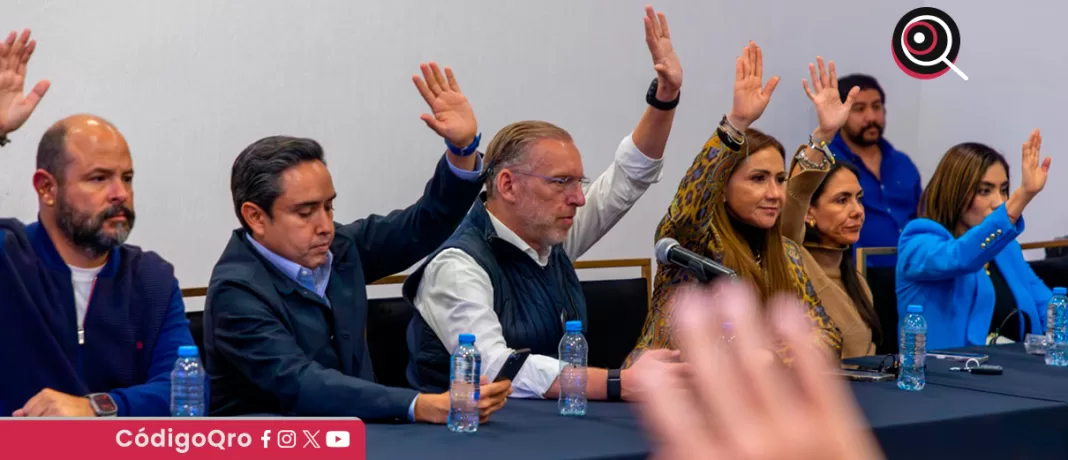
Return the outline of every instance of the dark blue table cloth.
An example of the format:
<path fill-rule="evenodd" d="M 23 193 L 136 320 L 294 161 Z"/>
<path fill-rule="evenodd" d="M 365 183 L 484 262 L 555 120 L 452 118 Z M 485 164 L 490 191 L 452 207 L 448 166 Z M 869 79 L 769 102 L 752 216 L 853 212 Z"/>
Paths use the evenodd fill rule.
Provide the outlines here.
<path fill-rule="evenodd" d="M 1068 404 L 931 384 L 921 392 L 901 392 L 893 382 L 879 383 L 852 383 L 852 390 L 888 458 L 969 458 L 1068 458 Z M 512 400 L 475 434 L 456 434 L 439 425 L 368 425 L 368 459 L 464 459 L 478 458 L 514 460 L 531 459 L 621 459 L 646 458 L 651 447 L 630 404 L 591 402 L 588 415 L 583 418 L 557 416 L 555 401 Z"/>
<path fill-rule="evenodd" d="M 964 367 L 963 363 L 931 359 L 927 361 L 927 383 L 972 390 L 1050 401 L 1068 403 L 1068 368 L 1046 366 L 1043 355 L 1028 355 L 1022 343 L 987 347 L 974 347 L 962 349 L 964 351 L 989 355 L 987 364 L 1000 365 L 1004 369 L 1002 375 L 975 375 L 963 372 L 950 371 L 949 368 L 957 366 Z"/>

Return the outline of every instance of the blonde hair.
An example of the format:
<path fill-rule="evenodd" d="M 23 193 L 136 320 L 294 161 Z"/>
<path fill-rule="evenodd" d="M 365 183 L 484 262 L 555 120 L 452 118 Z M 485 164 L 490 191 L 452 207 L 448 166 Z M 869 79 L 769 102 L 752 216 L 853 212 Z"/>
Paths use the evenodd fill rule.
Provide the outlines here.
<path fill-rule="evenodd" d="M 502 169 L 513 167 L 526 161 L 526 156 L 531 145 L 538 141 L 545 139 L 552 139 L 572 142 L 572 136 L 565 130 L 548 122 L 540 121 L 520 121 L 506 126 L 499 131 L 490 142 L 484 157 L 487 198 L 492 198 L 496 190 L 496 178 Z"/>

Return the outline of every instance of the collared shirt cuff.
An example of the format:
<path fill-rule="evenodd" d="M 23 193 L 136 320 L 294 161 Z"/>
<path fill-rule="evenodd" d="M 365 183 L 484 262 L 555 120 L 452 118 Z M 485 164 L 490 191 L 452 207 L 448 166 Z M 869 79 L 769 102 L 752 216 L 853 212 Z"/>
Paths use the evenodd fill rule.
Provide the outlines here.
<path fill-rule="evenodd" d="M 482 153 L 477 151 L 473 154 L 476 155 L 476 164 L 474 170 L 470 171 L 458 168 L 447 158 L 447 162 L 452 173 L 462 180 L 470 182 L 476 182 L 481 178 L 483 163 L 483 157 Z"/>
<path fill-rule="evenodd" d="M 663 162 L 662 159 L 654 159 L 649 157 L 639 150 L 632 138 L 632 134 L 625 137 L 621 142 L 617 150 L 615 161 L 627 176 L 632 180 L 639 182 L 650 184 L 659 182 L 662 177 Z"/>
<path fill-rule="evenodd" d="M 419 395 L 416 395 L 416 396 L 412 401 L 409 408 L 408 414 L 408 418 L 409 422 L 415 422 L 415 408 Z"/>
<path fill-rule="evenodd" d="M 557 379 L 560 373 L 560 361 L 547 356 L 531 354 L 528 358 L 513 382 L 513 392 L 511 396 L 516 398 L 541 399 Z"/>

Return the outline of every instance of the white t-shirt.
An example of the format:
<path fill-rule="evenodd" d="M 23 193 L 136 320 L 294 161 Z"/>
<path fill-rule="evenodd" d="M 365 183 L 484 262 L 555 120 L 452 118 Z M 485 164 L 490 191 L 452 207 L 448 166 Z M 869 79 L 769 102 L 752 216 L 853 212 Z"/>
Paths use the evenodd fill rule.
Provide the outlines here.
<path fill-rule="evenodd" d="M 81 339 L 81 333 L 84 329 L 84 322 L 96 277 L 102 270 L 104 265 L 93 268 L 81 268 L 68 265 L 72 275 L 72 280 L 77 316 L 77 324 L 79 332 L 79 339 Z"/>

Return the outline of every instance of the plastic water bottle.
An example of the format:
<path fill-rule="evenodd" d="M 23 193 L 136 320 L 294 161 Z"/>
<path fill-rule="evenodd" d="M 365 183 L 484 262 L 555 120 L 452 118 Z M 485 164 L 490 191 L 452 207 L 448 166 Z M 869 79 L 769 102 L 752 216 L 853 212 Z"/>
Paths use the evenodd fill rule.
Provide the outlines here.
<path fill-rule="evenodd" d="M 1065 287 L 1055 287 L 1047 308 L 1047 347 L 1045 357 L 1045 361 L 1047 365 L 1062 367 L 1068 366 L 1068 310 L 1068 300 Z"/>
<path fill-rule="evenodd" d="M 897 384 L 900 389 L 911 391 L 921 391 L 925 385 L 925 368 L 926 346 L 927 323 L 923 315 L 923 307 L 918 305 L 910 305 L 900 327 L 900 367 Z"/>
<path fill-rule="evenodd" d="M 171 375 L 171 415 L 177 417 L 203 417 L 207 415 L 205 405 L 206 372 L 200 360 L 197 346 L 180 346 L 178 350 L 178 357 Z"/>
<path fill-rule="evenodd" d="M 585 416 L 587 409 L 587 372 L 588 344 L 582 333 L 582 321 L 567 321 L 565 325 L 565 334 L 558 345 L 558 353 L 561 369 L 558 379 L 559 387 L 558 407 L 560 415 L 571 416 Z"/>
<path fill-rule="evenodd" d="M 478 408 L 480 396 L 481 355 L 474 344 L 476 337 L 472 334 L 459 334 L 459 345 L 454 351 L 451 358 L 450 375 L 450 410 L 448 420 L 448 427 L 451 431 L 461 433 L 469 433 L 477 431 L 479 420 L 479 412 Z"/>

